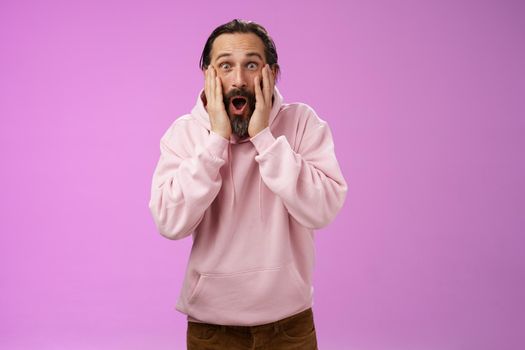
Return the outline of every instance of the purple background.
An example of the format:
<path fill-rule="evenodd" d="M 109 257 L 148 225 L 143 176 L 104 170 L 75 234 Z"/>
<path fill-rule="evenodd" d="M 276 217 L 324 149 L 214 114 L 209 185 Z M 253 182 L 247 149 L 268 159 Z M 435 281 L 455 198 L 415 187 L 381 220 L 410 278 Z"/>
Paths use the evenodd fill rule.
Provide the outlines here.
<path fill-rule="evenodd" d="M 316 234 L 317 256 L 314 278 L 314 311 L 320 349 L 390 350 L 519 349 L 525 341 L 524 223 L 525 41 L 524 3 L 519 1 L 303 1 L 229 2 L 118 1 L 2 1 L 0 7 L 0 107 L 1 124 L 0 349 L 185 349 L 186 316 L 174 310 L 192 240 L 168 241 L 157 232 L 147 206 L 152 174 L 159 156 L 159 138 L 175 118 L 190 111 L 204 82 L 197 65 L 205 39 L 215 27 L 236 17 L 255 20 L 266 27 L 276 42 L 283 76 L 278 86 L 287 102 L 301 101 L 311 105 L 333 130 L 337 155 L 349 186 L 347 201 L 336 221 Z"/>

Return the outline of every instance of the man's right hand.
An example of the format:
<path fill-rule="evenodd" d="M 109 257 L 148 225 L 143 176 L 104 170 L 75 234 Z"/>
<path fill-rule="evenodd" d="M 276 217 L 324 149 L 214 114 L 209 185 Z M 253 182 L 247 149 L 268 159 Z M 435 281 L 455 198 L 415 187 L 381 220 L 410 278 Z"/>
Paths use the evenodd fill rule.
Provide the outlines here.
<path fill-rule="evenodd" d="M 211 130 L 229 140 L 232 132 L 231 127 L 230 120 L 224 106 L 222 90 L 222 85 L 220 77 L 216 76 L 216 72 L 212 65 L 209 65 L 206 70 L 205 79 L 205 92 L 207 103 L 206 108 L 210 118 Z"/>

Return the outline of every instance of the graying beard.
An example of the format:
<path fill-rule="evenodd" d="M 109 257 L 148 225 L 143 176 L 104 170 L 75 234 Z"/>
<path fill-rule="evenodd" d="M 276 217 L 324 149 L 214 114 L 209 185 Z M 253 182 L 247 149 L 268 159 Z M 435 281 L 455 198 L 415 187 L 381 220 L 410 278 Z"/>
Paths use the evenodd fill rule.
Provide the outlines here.
<path fill-rule="evenodd" d="M 244 118 L 241 116 L 233 116 L 233 119 L 231 119 L 231 124 L 232 132 L 238 136 L 241 139 L 248 137 L 248 128 L 251 117 Z"/>

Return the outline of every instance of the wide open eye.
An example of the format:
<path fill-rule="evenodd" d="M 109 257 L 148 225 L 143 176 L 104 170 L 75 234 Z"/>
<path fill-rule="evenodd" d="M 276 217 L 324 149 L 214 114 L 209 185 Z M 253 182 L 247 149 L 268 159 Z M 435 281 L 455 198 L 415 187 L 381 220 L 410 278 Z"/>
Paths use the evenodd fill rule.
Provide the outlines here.
<path fill-rule="evenodd" d="M 247 65 L 249 69 L 257 69 L 258 65 L 258 64 L 254 62 L 249 62 L 251 63 L 247 63 L 249 64 Z"/>
<path fill-rule="evenodd" d="M 222 69 L 230 69 L 230 67 L 231 67 L 229 63 L 222 63 L 218 66 Z"/>

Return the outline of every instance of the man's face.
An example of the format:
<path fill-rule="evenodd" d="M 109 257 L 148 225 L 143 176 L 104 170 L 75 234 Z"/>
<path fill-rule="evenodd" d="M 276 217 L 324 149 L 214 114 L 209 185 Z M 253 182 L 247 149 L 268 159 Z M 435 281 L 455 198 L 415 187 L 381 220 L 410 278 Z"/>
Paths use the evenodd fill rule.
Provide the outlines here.
<path fill-rule="evenodd" d="M 252 33 L 220 34 L 214 41 L 210 56 L 210 63 L 215 69 L 222 82 L 222 87 L 224 104 L 232 125 L 232 131 L 242 138 L 246 137 L 248 128 L 249 121 L 255 109 L 255 100 L 254 78 L 258 75 L 262 83 L 262 69 L 266 63 L 264 51 L 264 45 L 261 39 L 256 35 Z"/>

